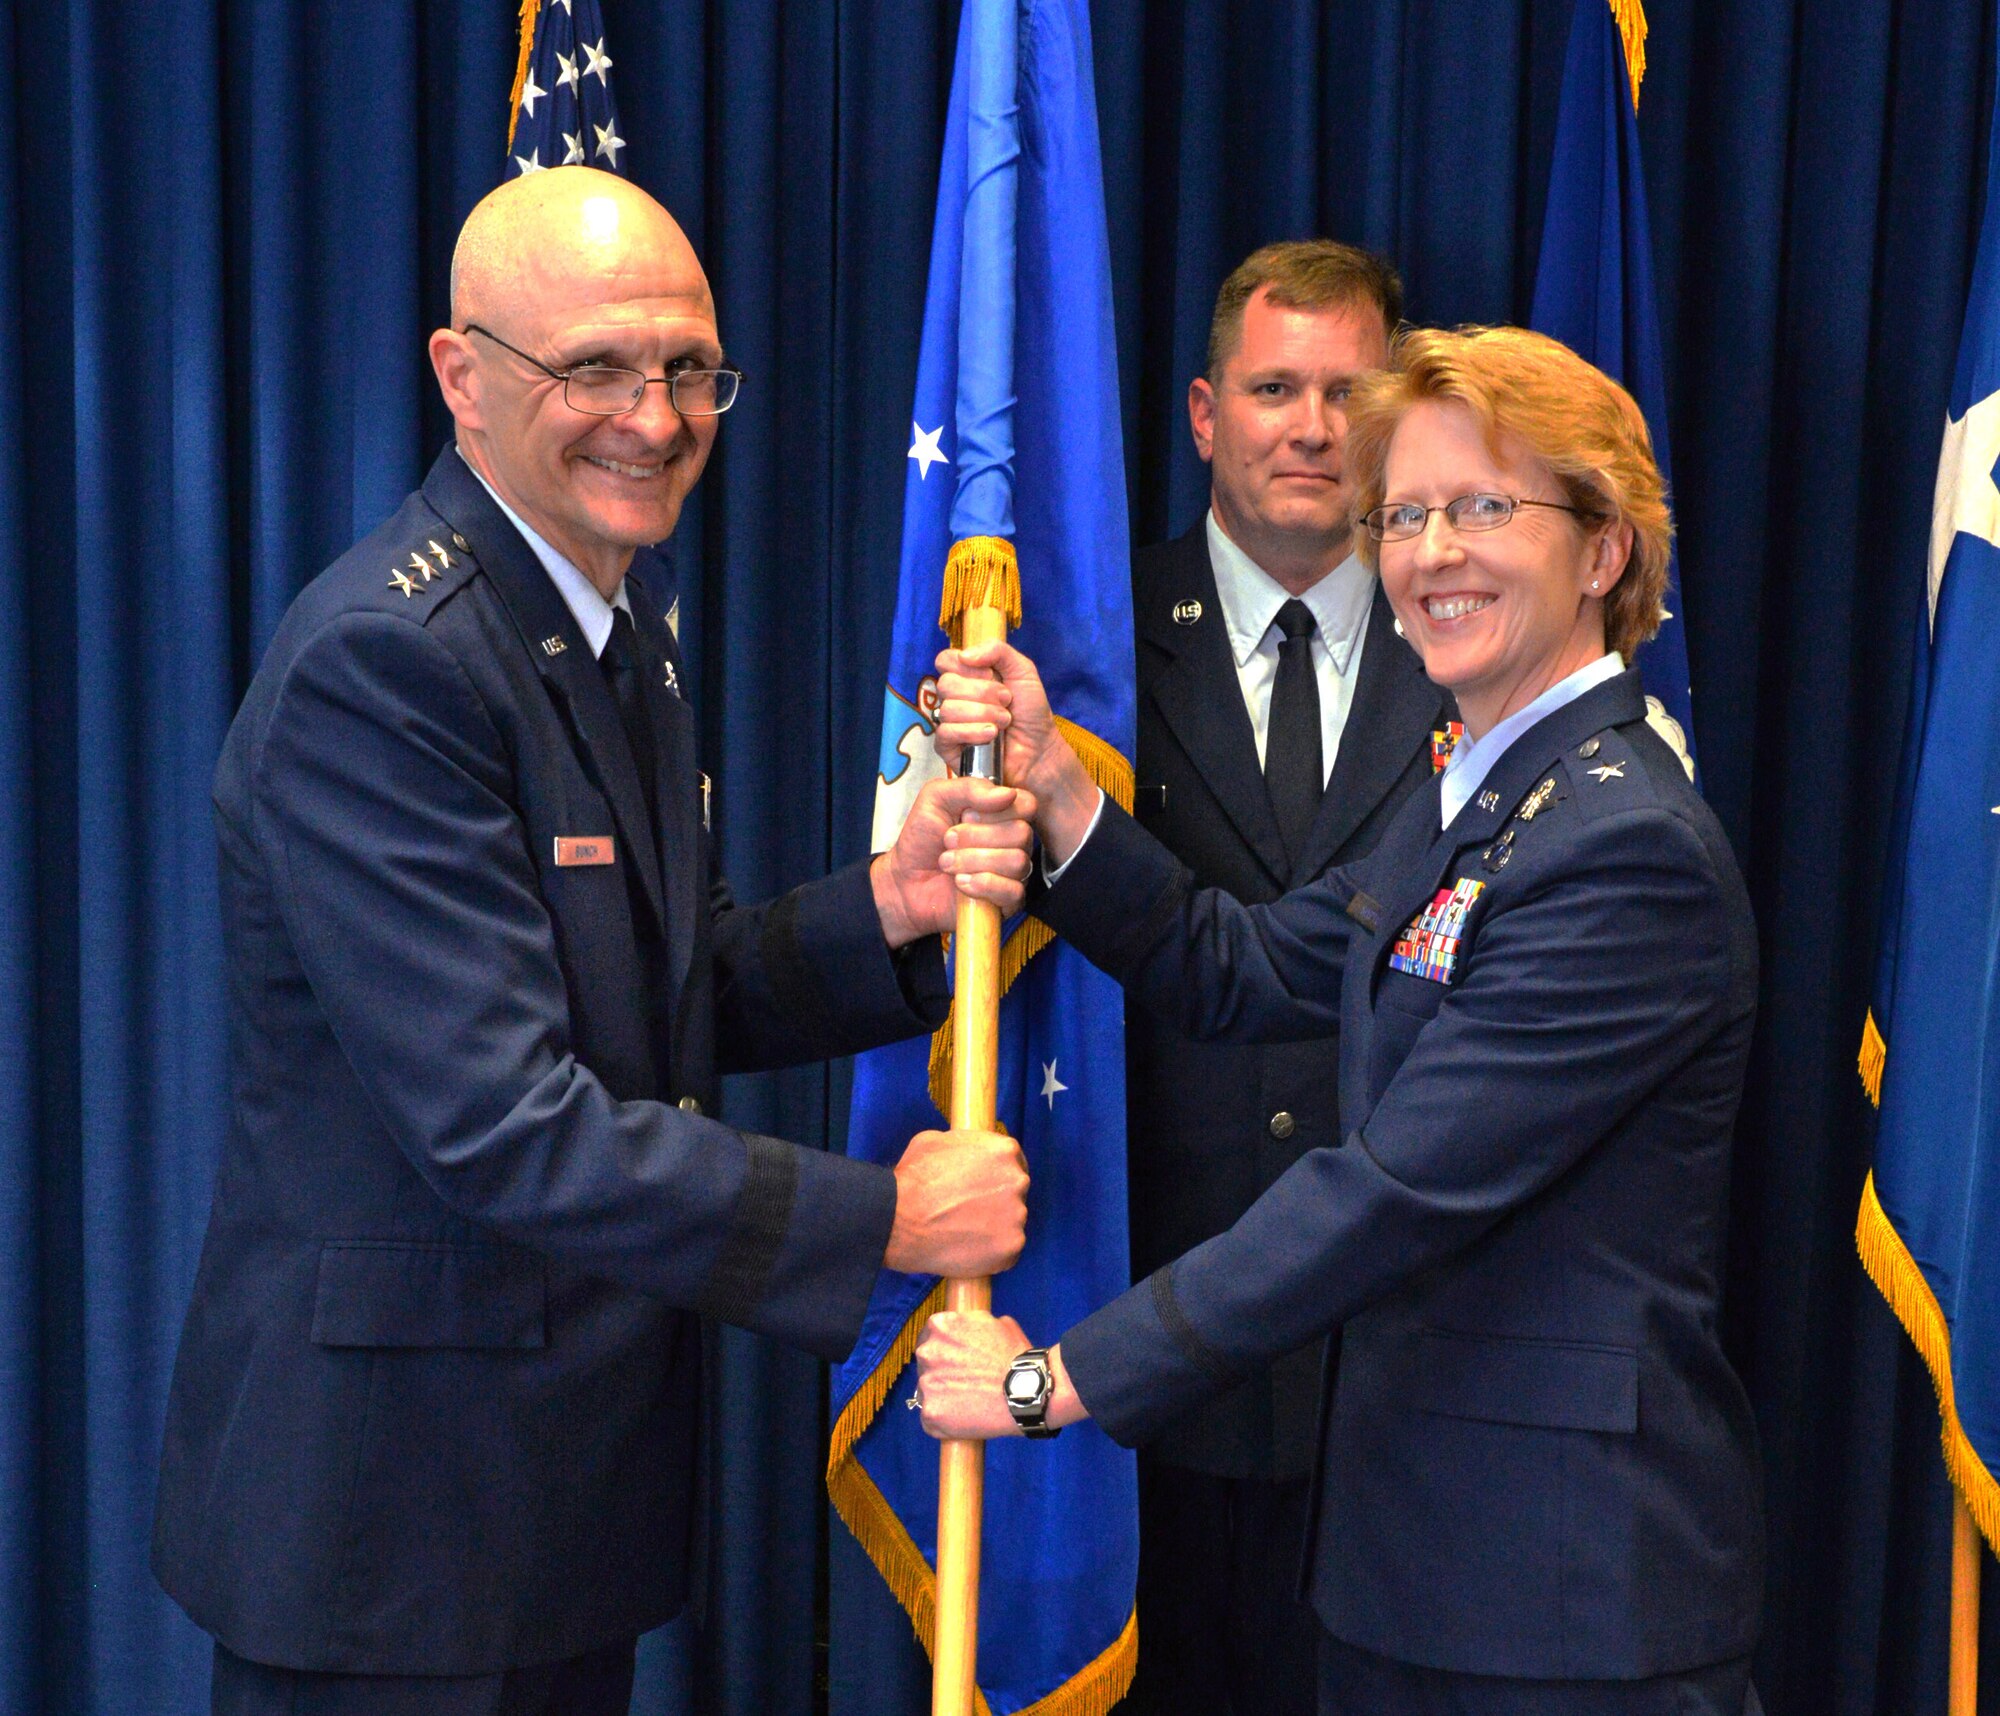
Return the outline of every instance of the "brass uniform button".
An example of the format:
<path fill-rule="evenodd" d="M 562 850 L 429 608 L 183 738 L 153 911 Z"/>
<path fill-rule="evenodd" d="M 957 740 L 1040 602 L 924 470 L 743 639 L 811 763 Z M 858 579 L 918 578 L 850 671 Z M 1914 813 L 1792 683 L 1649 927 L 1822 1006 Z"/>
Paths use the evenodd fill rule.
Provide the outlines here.
<path fill-rule="evenodd" d="M 1284 1140 L 1293 1135 L 1296 1125 L 1293 1115 L 1289 1111 L 1281 1110 L 1273 1115 L 1268 1124 L 1268 1130 L 1275 1139 Z"/>
<path fill-rule="evenodd" d="M 1579 750 L 1579 756 L 1586 760 L 1597 755 L 1600 749 L 1600 742 L 1595 736 L 1583 742 Z"/>
<path fill-rule="evenodd" d="M 469 552 L 469 542 L 462 534 L 454 532 L 452 538 L 454 545 L 462 552 Z"/>
<path fill-rule="evenodd" d="M 690 1096 L 684 1096 L 678 1100 L 677 1107 L 682 1111 L 697 1115 L 701 1113 L 701 1106 L 697 1098 Z"/>

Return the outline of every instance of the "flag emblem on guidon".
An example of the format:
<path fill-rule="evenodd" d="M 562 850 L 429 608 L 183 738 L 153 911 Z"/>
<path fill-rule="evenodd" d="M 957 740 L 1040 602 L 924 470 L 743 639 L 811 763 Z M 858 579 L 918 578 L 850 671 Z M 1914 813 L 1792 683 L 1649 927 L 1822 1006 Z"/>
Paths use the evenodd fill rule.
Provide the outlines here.
<path fill-rule="evenodd" d="M 2000 159 L 1990 138 L 1987 198 L 1937 472 L 1924 604 L 1918 616 L 1909 706 L 1884 880 L 1875 979 L 1860 1057 L 1861 1079 L 1880 1110 L 1872 1174 L 1864 1189 L 1856 1230 L 1862 1261 L 1925 1360 L 1937 1389 L 1947 1473 L 1988 1544 L 2000 1544 L 2000 1266 L 2000 1061 L 1992 1052 L 2000 1034 L 2000 658 L 1991 645 L 2000 621 Z"/>
<path fill-rule="evenodd" d="M 953 619 L 975 604 L 1007 608 L 1017 642 L 1037 661 L 1074 747 L 1107 793 L 1130 808 L 1134 714 L 1128 533 L 1107 244 L 1086 0 L 969 0 L 963 9 L 945 135 L 904 494 L 900 574 L 878 767 L 875 847 L 891 842 L 918 787 L 938 766 L 930 746 L 933 660 Z M 993 1281 L 993 1306 L 1045 1341 L 1129 1286 L 1125 1174 L 1123 1007 L 1119 988 L 1033 921 L 1005 926 L 998 1115 L 1027 1153 L 1032 1177 L 1027 1248 L 1018 1266 Z M 1136 1659 L 1136 1480 L 1132 1456 L 1086 1421 L 1046 1443 L 1004 1438 L 987 1446 L 977 1675 L 981 1708 L 1000 1715 L 1099 1716 L 1126 1690 Z M 932 1648 L 939 1448 L 900 1404 L 923 1321 L 942 1300 L 936 1281 L 883 1273 L 854 1353 L 833 1375 L 830 1497 Z M 949 1090 L 949 1036 L 876 1050 L 856 1061 L 849 1153 L 892 1163 L 915 1131 L 940 1126 Z"/>
<path fill-rule="evenodd" d="M 584 164 L 623 175 L 625 140 L 621 137 L 609 77 L 611 67 L 598 0 L 522 0 L 519 55 L 513 91 L 505 177 L 517 177 L 560 165 Z"/>
<path fill-rule="evenodd" d="M 1671 493 L 1665 383 L 1637 118 L 1638 95 L 1644 75 L 1647 26 L 1640 0 L 1578 0 L 1568 44 L 1530 326 L 1559 340 L 1628 388 L 1646 419 L 1657 463 Z M 1667 594 L 1660 630 L 1638 653 L 1649 722 L 1679 757 L 1691 781 L 1696 779 L 1689 670 L 1676 551 L 1670 555 Z"/>

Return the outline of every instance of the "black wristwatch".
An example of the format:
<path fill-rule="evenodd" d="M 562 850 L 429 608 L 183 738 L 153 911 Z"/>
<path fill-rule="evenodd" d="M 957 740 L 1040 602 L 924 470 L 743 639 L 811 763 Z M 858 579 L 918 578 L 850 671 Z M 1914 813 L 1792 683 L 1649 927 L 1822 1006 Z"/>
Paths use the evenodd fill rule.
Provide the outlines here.
<path fill-rule="evenodd" d="M 1009 1412 L 1026 1437 L 1034 1439 L 1054 1438 L 1061 1428 L 1047 1423 L 1047 1414 L 1055 1386 L 1047 1349 L 1030 1348 L 1018 1355 L 1010 1364 L 1004 1380 L 1004 1392 Z"/>

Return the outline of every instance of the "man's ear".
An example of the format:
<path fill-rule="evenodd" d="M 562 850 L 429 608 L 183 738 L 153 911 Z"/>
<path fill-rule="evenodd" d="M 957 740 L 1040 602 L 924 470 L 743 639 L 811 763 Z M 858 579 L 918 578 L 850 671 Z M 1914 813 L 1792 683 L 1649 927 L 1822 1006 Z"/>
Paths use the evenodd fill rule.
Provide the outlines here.
<path fill-rule="evenodd" d="M 1188 408 L 1193 441 L 1198 455 L 1205 464 L 1211 461 L 1217 402 L 1213 388 L 1206 376 L 1198 376 L 1189 383 Z"/>
<path fill-rule="evenodd" d="M 461 428 L 480 429 L 485 427 L 479 403 L 474 352 L 468 337 L 449 328 L 440 328 L 433 333 L 429 342 L 429 355 L 446 405 Z"/>

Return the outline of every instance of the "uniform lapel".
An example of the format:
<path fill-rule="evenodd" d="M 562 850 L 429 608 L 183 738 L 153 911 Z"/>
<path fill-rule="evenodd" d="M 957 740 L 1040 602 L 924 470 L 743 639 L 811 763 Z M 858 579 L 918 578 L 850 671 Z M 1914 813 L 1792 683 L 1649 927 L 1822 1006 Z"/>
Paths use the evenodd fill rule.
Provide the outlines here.
<path fill-rule="evenodd" d="M 1393 891 L 1380 924 L 1375 954 L 1377 958 L 1435 895 L 1457 855 L 1470 847 L 1488 845 L 1510 819 L 1523 798 L 1555 769 L 1560 758 L 1594 733 L 1644 716 L 1644 703 L 1637 670 L 1627 670 L 1550 713 L 1518 738 L 1486 776 L 1481 789 L 1408 872 L 1407 882 Z M 1436 828 L 1439 800 L 1435 790 L 1417 795 L 1415 802 L 1429 802 L 1430 827 Z"/>
<path fill-rule="evenodd" d="M 1445 696 L 1425 675 L 1420 658 L 1394 630 L 1394 614 L 1378 582 L 1372 599 L 1358 682 L 1335 765 L 1295 877 L 1301 882 L 1318 874 L 1391 791 L 1444 718 Z"/>
<path fill-rule="evenodd" d="M 470 546 L 469 551 L 497 589 L 559 712 L 567 719 L 577 751 L 610 804 L 627 862 L 637 867 L 644 893 L 663 933 L 667 925 L 657 845 L 646 814 L 639 779 L 610 688 L 567 604 L 537 557 L 453 447 L 448 447 L 427 476 L 423 492 L 427 502 Z"/>
<path fill-rule="evenodd" d="M 1147 592 L 1135 620 L 1139 635 L 1169 658 L 1152 676 L 1146 692 L 1239 834 L 1281 889 L 1288 881 L 1290 866 L 1257 758 L 1254 731 L 1238 688 L 1236 669 L 1208 555 L 1204 523 L 1178 541 L 1164 577 Z"/>
<path fill-rule="evenodd" d="M 670 950 L 669 994 L 678 994 L 686 976 L 695 941 L 692 930 L 698 909 L 700 809 L 693 712 L 680 693 L 682 679 L 677 648 L 649 588 L 640 576 L 630 576 L 626 587 L 644 663 L 644 695 L 655 735 L 657 827 Z"/>

